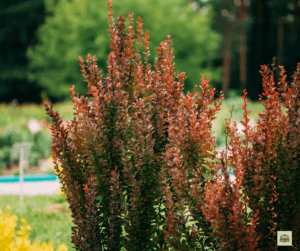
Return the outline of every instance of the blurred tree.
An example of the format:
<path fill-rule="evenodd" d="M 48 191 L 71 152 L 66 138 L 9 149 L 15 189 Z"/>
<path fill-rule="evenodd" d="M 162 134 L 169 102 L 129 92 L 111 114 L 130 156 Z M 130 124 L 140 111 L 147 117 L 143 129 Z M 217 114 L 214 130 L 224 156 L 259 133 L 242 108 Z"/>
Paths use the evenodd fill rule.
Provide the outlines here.
<path fill-rule="evenodd" d="M 96 55 L 99 67 L 105 77 L 106 71 L 110 39 L 108 35 L 108 12 L 107 1 L 85 0 L 62 1 L 45 0 L 47 12 L 53 15 L 46 18 L 46 23 L 38 31 L 37 35 L 39 42 L 35 47 L 29 47 L 27 56 L 30 60 L 30 72 L 28 76 L 30 80 L 36 81 L 46 90 L 48 95 L 69 101 L 70 92 L 68 88 L 75 84 L 75 91 L 82 95 L 89 90 L 80 73 L 80 67 L 77 58 L 82 55 L 86 59 L 86 54 Z M 137 17 L 141 16 L 144 24 L 143 31 L 149 30 L 151 44 L 149 45 L 151 53 L 149 61 L 153 66 L 156 55 L 156 49 L 161 41 L 166 40 L 166 35 L 172 35 L 172 39 L 176 65 L 176 71 L 185 72 L 188 77 L 185 82 L 185 94 L 188 91 L 193 92 L 194 85 L 199 85 L 202 71 L 211 78 L 211 84 L 215 84 L 221 81 L 221 68 L 210 67 L 208 63 L 215 55 L 221 44 L 221 35 L 211 31 L 210 26 L 213 13 L 209 7 L 207 15 L 197 15 L 193 10 L 187 0 L 168 1 L 156 0 L 147 0 L 143 1 L 133 0 L 127 1 L 112 1 L 113 11 L 115 17 L 123 13 L 127 21 L 129 12 L 134 12 L 134 26 L 136 26 Z M 129 22 L 125 22 L 126 28 Z M 144 63 L 144 57 L 140 58 Z"/>
<path fill-rule="evenodd" d="M 247 29 L 248 28 L 243 25 L 248 21 L 249 17 L 249 12 L 250 0 L 243 0 L 239 1 L 236 1 L 236 4 L 240 7 L 239 10 L 239 19 L 241 23 L 240 28 L 240 35 L 239 56 L 240 76 L 240 95 L 242 95 L 243 90 L 246 89 L 247 71 L 247 65 L 246 67 L 247 59 L 246 46 Z"/>
<path fill-rule="evenodd" d="M 238 82 L 238 78 L 231 78 L 238 75 L 232 73 L 234 69 L 236 60 L 236 54 L 239 54 L 239 61 L 238 65 L 240 74 L 240 78 L 239 80 L 240 84 L 239 89 L 242 89 L 246 87 L 246 62 L 247 58 L 246 49 L 246 37 L 247 29 L 250 23 L 249 14 L 249 10 L 250 0 L 244 0 L 240 1 L 232 0 L 211 0 L 209 1 L 193 0 L 190 2 L 194 2 L 201 8 L 205 8 L 208 6 L 212 6 L 216 15 L 214 16 L 212 24 L 212 29 L 223 35 L 224 40 L 223 49 L 219 54 L 219 57 L 222 58 L 223 64 L 223 68 L 222 89 L 226 98 L 228 97 L 228 92 L 229 88 L 238 88 L 238 86 L 230 84 L 231 83 Z"/>
<path fill-rule="evenodd" d="M 228 92 L 229 88 L 242 89 L 246 88 L 246 70 L 247 52 L 246 39 L 247 30 L 250 24 L 249 12 L 250 0 L 212 0 L 208 1 L 198 0 L 191 0 L 192 3 L 196 3 L 200 9 L 207 8 L 208 6 L 212 6 L 215 14 L 212 24 L 212 29 L 222 35 L 224 39 L 224 43 L 222 47 L 223 50 L 218 54 L 223 61 L 222 66 L 223 65 L 222 89 L 224 92 L 225 97 L 228 97 Z M 240 74 L 239 75 L 239 80 L 235 68 L 238 68 Z M 237 54 L 239 58 L 239 62 L 237 59 Z M 237 85 L 238 81 L 240 86 Z"/>
<path fill-rule="evenodd" d="M 239 90 L 244 89 L 246 80 L 246 87 L 250 98 L 254 100 L 258 100 L 258 94 L 262 92 L 262 80 L 259 72 L 261 64 L 271 64 L 273 56 L 277 56 L 276 65 L 285 65 L 287 76 L 291 76 L 295 70 L 296 63 L 300 61 L 300 50 L 296 47 L 300 43 L 298 32 L 300 22 L 298 13 L 300 6 L 300 0 L 272 0 L 268 1 L 260 0 L 204 0 L 191 0 L 192 3 L 196 3 L 199 9 L 209 6 L 213 8 L 215 14 L 212 24 L 212 29 L 223 35 L 224 39 L 223 51 L 217 55 L 223 58 L 223 66 L 224 70 L 223 83 L 223 90 L 230 82 L 230 87 L 238 87 L 235 83 L 237 79 L 240 84 Z M 229 43 L 226 39 L 229 35 L 233 51 L 226 54 L 225 51 L 228 51 Z M 231 65 L 227 63 L 229 55 L 231 55 L 230 59 L 233 66 L 230 72 L 231 77 L 227 77 Z M 279 74 L 279 70 L 275 76 L 278 81 Z M 237 59 L 236 54 L 239 54 L 239 64 Z M 237 41 L 240 45 L 238 46 L 234 45 Z M 245 61 L 247 62 L 245 71 Z M 239 67 L 235 67 L 238 63 Z M 239 81 L 236 77 L 239 76 Z M 227 61 L 225 59 L 226 55 Z"/>
<path fill-rule="evenodd" d="M 293 0 L 293 4 L 289 4 L 289 9 L 290 7 L 293 12 L 293 17 L 292 15 L 293 23 L 293 39 L 294 51 L 297 52 L 298 50 L 298 53 L 294 53 L 293 63 L 296 65 L 299 62 L 297 61 L 299 58 L 299 51 L 298 47 L 300 38 L 299 34 L 300 18 L 299 14 L 300 2 L 299 0 Z"/>
<path fill-rule="evenodd" d="M 293 67 L 293 72 L 295 69 L 295 67 L 300 55 L 299 50 L 297 47 L 298 35 L 299 22 L 298 9 L 300 9 L 300 0 L 288 0 L 280 1 L 275 1 L 269 2 L 269 6 L 273 11 L 275 17 L 271 18 L 275 21 L 272 22 L 277 22 L 277 49 L 276 53 L 277 59 L 276 61 L 277 65 L 284 65 L 285 61 L 285 56 L 286 51 L 284 47 L 289 44 L 290 48 L 293 48 L 293 54 L 290 61 L 290 67 Z M 280 68 L 277 71 L 277 79 L 281 78 L 280 73 Z M 291 26 L 290 32 L 287 32 L 288 25 L 292 25 Z M 284 35 L 289 33 L 289 37 Z M 291 45 L 288 41 L 292 41 Z M 290 40 L 290 36 L 293 40 Z"/>
<path fill-rule="evenodd" d="M 219 5 L 220 0 L 193 0 L 185 2 L 184 8 L 189 8 L 186 2 L 190 2 L 194 11 L 201 15 L 206 14 L 204 6 L 208 5 L 212 7 L 211 28 L 222 36 L 221 42 L 228 44 L 228 35 L 226 40 L 224 34 L 226 28 L 230 27 L 226 22 L 232 25 L 229 36 L 231 43 L 230 57 L 231 64 L 224 64 L 223 68 L 227 74 L 225 78 L 229 84 L 228 88 L 243 89 L 243 79 L 247 79 L 247 90 L 251 99 L 258 99 L 258 93 L 262 92 L 261 76 L 259 72 L 261 64 L 270 64 L 273 56 L 277 55 L 277 64 L 286 66 L 288 81 L 295 70 L 296 63 L 300 61 L 298 48 L 299 40 L 299 14 L 300 0 L 274 0 L 270 1 L 252 0 L 249 7 L 246 1 L 235 0 L 229 6 Z M 40 92 L 44 89 L 37 81 L 27 81 L 28 60 L 26 56 L 27 47 L 32 48 L 38 41 L 35 36 L 36 29 L 44 23 L 46 15 L 53 17 L 55 11 L 45 13 L 43 0 L 36 1 L 30 0 L 24 2 L 17 0 L 0 2 L 0 46 L 1 50 L 0 59 L 0 101 L 9 102 L 16 97 L 20 103 L 27 101 L 41 102 Z M 202 63 L 201 68 L 220 69 L 225 54 L 224 50 L 225 46 L 221 46 L 216 50 L 208 50 L 206 60 Z M 207 71 L 201 70 L 214 79 L 210 82 L 220 90 L 222 75 L 216 77 Z M 240 23 L 242 7 L 242 2 L 250 9 L 245 23 Z M 196 79 L 188 72 L 188 77 L 185 82 L 186 86 L 191 83 L 192 77 L 199 84 L 199 71 Z M 243 36 L 246 36 L 246 55 L 242 53 Z M 184 53 L 183 49 L 176 57 L 176 66 Z M 107 22 L 107 14 L 106 3 L 105 5 L 103 17 Z M 282 25 L 278 26 L 278 14 L 281 14 Z M 53 102 L 59 101 L 59 97 L 49 96 Z M 247 58 L 247 71 L 243 71 L 245 58 Z M 102 69 L 106 72 L 106 60 L 102 62 Z M 50 7 L 54 8 L 59 2 L 55 0 Z M 166 39 L 167 32 L 162 35 L 162 40 Z M 247 35 L 241 36 L 243 28 Z M 160 41 L 156 39 L 157 43 L 153 48 L 157 47 Z M 174 44 L 174 53 L 176 49 L 178 43 Z M 280 74 L 277 70 L 277 80 Z M 152 47 L 154 42 L 151 35 Z M 196 31 L 198 26 L 193 26 Z M 194 53 L 187 53 L 188 56 Z M 138 15 L 134 15 L 135 20 Z"/>
<path fill-rule="evenodd" d="M 296 69 L 296 61 L 300 62 L 300 51 L 294 47 L 293 34 L 294 30 L 292 10 L 293 0 L 275 0 L 269 1 L 257 0 L 251 7 L 251 12 L 255 13 L 256 17 L 249 32 L 248 49 L 248 54 L 251 60 L 247 65 L 247 70 L 249 73 L 248 84 L 249 96 L 253 99 L 258 99 L 258 93 L 262 94 L 262 78 L 260 72 L 262 64 L 271 65 L 273 57 L 276 56 L 276 66 L 282 65 L 286 68 L 287 81 L 291 83 L 291 77 Z M 280 77 L 279 73 L 280 69 L 277 66 L 277 70 L 274 74 L 275 82 L 277 83 Z M 298 1 L 298 9 L 300 6 L 300 1 Z M 299 42 L 299 37 L 295 39 Z"/>
<path fill-rule="evenodd" d="M 0 1 L 0 47 L 1 51 L 0 56 L 0 100 L 7 103 L 16 97 L 21 104 L 25 100 L 30 101 L 30 99 L 36 100 L 40 93 L 42 87 L 39 87 L 33 83 L 28 83 L 26 73 L 27 61 L 26 54 L 26 50 L 29 44 L 33 42 L 34 33 L 39 24 L 43 23 L 44 19 L 43 11 L 44 7 L 43 0 L 13 0 L 11 1 Z"/>

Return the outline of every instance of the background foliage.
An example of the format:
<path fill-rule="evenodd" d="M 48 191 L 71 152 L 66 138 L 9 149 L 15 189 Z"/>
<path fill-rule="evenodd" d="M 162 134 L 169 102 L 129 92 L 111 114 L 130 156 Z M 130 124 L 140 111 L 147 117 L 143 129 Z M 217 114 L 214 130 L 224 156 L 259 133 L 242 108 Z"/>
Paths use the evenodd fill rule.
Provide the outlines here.
<path fill-rule="evenodd" d="M 88 0 L 60 1 L 46 0 L 46 10 L 54 15 L 46 18 L 46 23 L 39 28 L 37 35 L 39 42 L 35 47 L 28 49 L 29 67 L 30 72 L 28 76 L 31 81 L 37 81 L 40 86 L 47 91 L 49 97 L 56 97 L 64 100 L 69 98 L 69 87 L 75 84 L 77 90 L 81 95 L 86 93 L 88 89 L 81 76 L 75 72 L 80 69 L 77 60 L 78 56 L 84 56 L 89 53 L 97 56 L 99 69 L 102 69 L 105 77 L 110 39 L 108 35 L 108 14 L 106 1 Z M 176 67 L 178 71 L 185 72 L 188 77 L 185 83 L 185 93 L 192 90 L 195 84 L 199 85 L 202 72 L 211 77 L 213 85 L 221 80 L 221 68 L 213 68 L 207 65 L 208 61 L 215 56 L 221 44 L 221 36 L 209 29 L 213 13 L 209 12 L 208 16 L 196 14 L 186 0 L 169 1 L 151 0 L 140 1 L 136 0 L 113 1 L 116 16 L 124 13 L 127 20 L 129 11 L 134 13 L 134 21 L 139 15 L 144 21 L 143 31 L 149 30 L 149 34 L 156 34 L 150 37 L 150 51 L 155 51 L 161 41 L 166 39 L 166 35 L 172 35 Z M 157 54 L 151 53 L 149 62 L 154 65 L 154 60 Z"/>
<path fill-rule="evenodd" d="M 270 59 L 276 56 L 278 65 L 284 65 L 288 76 L 292 75 L 295 69 L 295 65 L 300 59 L 300 51 L 296 48 L 300 41 L 299 29 L 300 21 L 300 0 L 294 0 L 190 0 L 186 0 L 182 6 L 192 8 L 193 14 L 202 16 L 212 13 L 210 31 L 219 33 L 222 39 L 221 45 L 217 51 L 209 51 L 208 57 L 203 66 L 217 69 L 222 66 L 222 79 L 211 81 L 214 87 L 225 92 L 225 88 L 241 91 L 246 86 L 250 100 L 258 100 L 258 94 L 262 92 L 262 86 L 261 77 L 259 73 L 260 65 L 271 63 Z M 41 93 L 44 87 L 37 81 L 29 80 L 27 76 L 34 73 L 29 68 L 30 60 L 27 56 L 28 49 L 40 44 L 39 32 L 41 27 L 45 24 L 47 17 L 54 17 L 54 9 L 58 6 L 60 1 L 50 1 L 47 8 L 45 0 L 12 0 L 10 1 L 0 1 L 0 100 L 7 103 L 16 98 L 20 103 L 32 102 L 42 104 Z M 159 19 L 148 14 L 148 8 L 152 9 L 151 3 L 147 8 L 140 6 L 144 1 L 139 5 L 126 1 L 132 7 L 131 11 L 137 14 L 136 6 L 141 10 L 146 8 L 146 16 L 142 17 L 151 21 L 145 25 L 152 25 L 159 26 L 171 20 L 168 14 L 173 11 L 162 7 Z M 199 78 L 191 75 L 192 71 L 188 73 L 187 83 L 195 78 L 194 85 L 199 83 Z M 192 30 L 195 34 L 199 33 L 204 23 L 200 23 Z M 63 101 L 56 97 L 49 95 L 50 100 L 55 103 Z M 103 27 L 94 26 L 97 28 L 93 36 L 99 31 L 102 33 Z M 51 62 L 59 65 L 62 59 L 56 56 L 57 62 Z M 56 90 L 61 86 L 61 82 L 55 82 Z M 174 29 L 181 29 L 186 33 L 185 29 L 177 25 Z M 177 9 L 178 2 L 174 1 L 173 8 Z M 189 22 L 192 18 L 187 13 L 186 17 Z M 67 10 L 61 8 L 60 12 L 64 14 Z M 187 57 L 193 56 L 193 53 L 187 53 Z M 113 4 L 118 5 L 117 0 L 113 0 Z M 86 16 L 84 21 L 92 19 Z M 100 6 L 105 1 L 99 0 Z M 187 41 L 190 37 L 184 34 Z M 106 12 L 102 20 L 107 18 Z M 224 60 L 229 55 L 230 60 Z M 86 36 L 86 40 L 93 39 Z M 277 71 L 276 78 L 280 77 Z M 155 42 L 151 36 L 150 41 Z M 163 40 L 167 34 L 163 34 Z M 240 46 L 245 47 L 242 51 Z M 181 64 L 178 59 L 177 65 Z M 60 37 L 66 36 L 62 33 Z M 129 10 L 125 5 L 124 9 Z M 70 75 L 68 72 L 63 75 Z M 61 24 L 57 21 L 56 25 Z M 70 3 L 75 1 L 66 1 Z M 162 26 L 161 30 L 166 28 Z M 51 33 L 50 37 L 55 35 Z M 156 19 L 160 21 L 156 23 Z"/>

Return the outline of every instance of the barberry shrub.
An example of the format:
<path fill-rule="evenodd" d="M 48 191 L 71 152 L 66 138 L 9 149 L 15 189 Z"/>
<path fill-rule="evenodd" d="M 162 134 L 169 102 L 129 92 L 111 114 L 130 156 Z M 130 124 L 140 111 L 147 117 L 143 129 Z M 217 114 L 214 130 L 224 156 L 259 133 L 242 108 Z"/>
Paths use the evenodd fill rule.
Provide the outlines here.
<path fill-rule="evenodd" d="M 213 170 L 207 169 L 206 163 L 211 151 L 215 153 L 215 140 L 211 133 L 212 121 L 221 104 L 222 97 L 213 105 L 214 89 L 209 89 L 208 81 L 203 77 L 196 103 L 193 95 L 189 93 L 186 98 L 182 92 L 185 73 L 177 73 L 178 81 L 174 81 L 173 64 L 171 36 L 157 48 L 158 56 L 155 61 L 155 71 L 151 71 L 151 67 L 148 61 L 149 50 L 148 33 L 142 38 L 142 20 L 138 16 L 138 35 L 133 32 L 133 18 L 130 12 L 129 34 L 123 33 L 125 28 L 123 15 L 118 17 L 118 24 L 114 24 L 110 1 L 108 1 L 111 44 L 108 62 L 108 74 L 103 82 L 96 64 L 96 58 L 88 55 L 88 76 L 81 56 L 80 59 L 81 71 L 90 89 L 88 93 L 93 95 L 93 101 L 90 107 L 87 97 L 75 98 L 74 87 L 70 88 L 71 94 L 76 111 L 71 124 L 64 128 L 58 112 L 53 112 L 53 105 L 43 103 L 53 122 L 51 128 L 53 137 L 52 154 L 55 167 L 62 184 L 62 190 L 66 193 L 74 221 L 72 242 L 77 250 L 119 250 L 123 247 L 129 250 L 166 250 L 171 247 L 181 250 L 195 250 L 198 238 L 202 236 L 202 246 L 214 245 L 214 240 L 208 234 L 212 234 L 211 225 L 206 219 L 200 208 L 204 200 L 203 189 L 208 178 L 213 176 Z M 187 203 L 191 206 L 192 214 L 197 221 L 192 233 L 190 228 L 186 227 L 186 217 Z M 139 59 L 139 51 L 141 38 L 144 42 L 145 52 L 145 69 Z M 198 187 L 199 193 L 194 200 L 189 191 L 192 184 Z M 137 52 L 133 54 L 135 38 L 137 38 Z M 61 162 L 62 170 L 59 170 L 58 162 Z M 175 124 L 171 131 L 168 126 Z"/>
<path fill-rule="evenodd" d="M 300 220 L 300 194 L 299 190 L 300 178 L 300 91 L 300 62 L 293 76 L 293 81 L 289 88 L 285 81 L 284 68 L 280 65 L 282 77 L 276 88 L 274 81 L 275 57 L 272 72 L 266 65 L 262 66 L 263 84 L 265 100 L 260 94 L 260 100 L 264 106 L 265 112 L 259 115 L 263 122 L 259 121 L 254 129 L 249 126 L 247 103 L 245 98 L 247 94 L 244 90 L 244 104 L 242 108 L 244 112 L 244 121 L 240 123 L 244 124 L 245 139 L 241 141 L 237 133 L 236 123 L 230 128 L 230 118 L 226 123 L 226 127 L 231 140 L 228 148 L 222 154 L 221 158 L 222 164 L 215 164 L 215 173 L 222 169 L 222 174 L 216 176 L 215 180 L 207 184 L 205 200 L 208 206 L 202 208 L 207 218 L 212 224 L 214 228 L 213 236 L 219 237 L 218 246 L 222 247 L 222 250 L 296 250 L 300 245 L 299 226 Z M 292 247 L 277 247 L 277 231 L 292 231 Z M 232 165 L 235 178 L 235 182 L 230 182 L 227 168 L 225 168 L 228 163 Z M 251 214 L 247 213 L 246 205 L 251 209 Z M 287 108 L 286 114 L 282 112 L 283 107 Z M 231 155 L 227 158 L 229 148 Z"/>
<path fill-rule="evenodd" d="M 172 48 L 171 36 L 160 44 L 153 72 L 148 61 L 149 50 L 148 31 L 142 39 L 142 20 L 138 17 L 138 35 L 133 32 L 133 20 L 131 12 L 129 16 L 129 34 L 124 34 L 125 20 L 122 15 L 118 17 L 118 25 L 113 22 L 112 6 L 108 0 L 111 44 L 108 62 L 108 73 L 104 81 L 96 64 L 96 57 L 87 56 L 88 75 L 82 57 L 79 58 L 82 73 L 94 98 L 90 106 L 87 97 L 75 98 L 74 86 L 70 89 L 75 109 L 74 120 L 64 129 L 59 112 L 53 112 L 53 105 L 44 103 L 47 112 L 54 123 L 51 127 L 53 138 L 52 154 L 56 170 L 62 183 L 62 190 L 66 193 L 74 221 L 72 242 L 77 250 L 176 250 L 265 250 L 274 246 L 274 232 L 276 228 L 276 212 L 284 217 L 280 227 L 295 229 L 296 223 L 289 220 L 290 215 L 284 213 L 283 209 L 292 210 L 297 215 L 298 205 L 293 202 L 289 206 L 284 204 L 284 199 L 279 203 L 275 196 L 278 186 L 283 197 L 289 194 L 288 185 L 297 184 L 297 145 L 299 141 L 298 96 L 296 87 L 282 89 L 290 115 L 289 119 L 278 116 L 279 99 L 271 84 L 264 84 L 267 101 L 265 114 L 259 115 L 264 119 L 264 123 L 258 123 L 257 132 L 249 129 L 245 97 L 244 93 L 245 140 L 241 142 L 236 132 L 236 127 L 231 129 L 227 121 L 232 157 L 226 157 L 225 151 L 220 159 L 216 157 L 215 140 L 211 130 L 214 117 L 221 105 L 222 93 L 215 103 L 213 102 L 215 91 L 202 76 L 199 94 L 195 85 L 194 94 L 188 93 L 186 97 L 182 92 L 185 73 L 177 73 L 178 81 L 174 81 Z M 289 179 L 282 183 L 283 159 L 274 162 L 279 155 L 284 159 Z M 139 50 L 141 38 L 144 42 L 145 68 L 140 59 Z M 235 182 L 230 183 L 227 164 L 234 168 Z M 281 133 L 289 132 L 293 134 L 278 139 Z M 133 53 L 135 39 L 137 38 L 137 52 Z M 287 148 L 294 151 L 292 155 L 286 154 Z M 297 201 L 297 193 L 293 190 L 293 198 Z M 246 204 L 251 210 L 251 214 L 246 211 Z M 275 171 L 273 162 L 278 166 Z M 192 226 L 186 224 L 193 221 Z M 221 168 L 222 174 L 217 174 Z M 61 164 L 61 171 L 57 162 Z"/>

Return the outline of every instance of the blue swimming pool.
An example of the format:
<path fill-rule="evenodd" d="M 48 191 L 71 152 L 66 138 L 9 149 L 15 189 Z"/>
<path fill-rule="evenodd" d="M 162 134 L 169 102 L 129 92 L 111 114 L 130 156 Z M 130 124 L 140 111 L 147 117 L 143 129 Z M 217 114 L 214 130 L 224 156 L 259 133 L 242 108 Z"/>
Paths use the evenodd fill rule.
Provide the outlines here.
<path fill-rule="evenodd" d="M 31 175 L 23 175 L 23 181 L 26 182 L 33 182 L 50 181 L 55 181 L 57 180 L 57 176 L 54 174 L 35 174 Z M 19 175 L 11 175 L 9 176 L 0 176 L 0 183 L 4 183 L 19 182 L 20 180 Z"/>
<path fill-rule="evenodd" d="M 233 175 L 233 171 L 229 172 L 231 174 L 229 175 Z M 221 170 L 219 170 L 218 174 L 221 174 Z"/>
<path fill-rule="evenodd" d="M 32 175 L 24 175 L 23 177 L 23 181 L 26 182 L 33 182 L 50 181 L 54 181 L 58 180 L 57 176 L 54 174 L 34 174 Z M 12 175 L 8 176 L 0 176 L 0 183 L 8 183 L 19 182 L 19 175 Z M 233 171 L 232 172 L 231 170 L 230 175 L 233 175 Z M 222 172 L 220 171 L 217 173 L 219 174 Z"/>
<path fill-rule="evenodd" d="M 232 175 L 233 175 L 233 171 L 230 171 L 229 174 Z M 221 170 L 220 171 L 219 169 L 218 174 L 221 174 Z"/>

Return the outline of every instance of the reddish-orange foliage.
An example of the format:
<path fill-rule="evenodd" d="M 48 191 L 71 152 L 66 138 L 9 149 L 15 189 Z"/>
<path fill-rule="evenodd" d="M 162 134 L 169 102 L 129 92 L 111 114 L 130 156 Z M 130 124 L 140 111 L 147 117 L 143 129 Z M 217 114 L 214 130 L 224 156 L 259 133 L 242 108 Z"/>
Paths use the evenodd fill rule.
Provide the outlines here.
<path fill-rule="evenodd" d="M 215 181 L 206 185 L 206 195 L 205 199 L 207 206 L 202 208 L 207 218 L 215 227 L 214 236 L 220 238 L 219 246 L 224 250 L 277 250 L 277 231 L 292 231 L 293 247 L 283 247 L 287 250 L 296 250 L 300 245 L 299 227 L 300 211 L 299 203 L 300 199 L 299 187 L 300 133 L 299 119 L 300 109 L 300 62 L 293 78 L 293 82 L 288 88 L 285 78 L 283 67 L 281 65 L 281 79 L 278 90 L 275 86 L 273 72 L 270 79 L 268 66 L 262 66 L 263 82 L 265 101 L 260 95 L 260 99 L 266 111 L 258 116 L 263 120 L 258 120 L 255 130 L 249 127 L 247 104 L 244 91 L 244 104 L 242 108 L 244 112 L 244 121 L 240 123 L 244 124 L 245 139 L 241 141 L 236 132 L 236 122 L 233 129 L 229 127 L 230 120 L 226 122 L 230 140 L 229 148 L 233 155 L 227 158 L 223 151 L 223 161 L 221 167 L 226 180 L 222 183 L 218 174 Z M 230 182 L 225 167 L 228 163 L 232 164 L 235 177 L 234 183 Z M 249 206 L 252 211 L 250 215 L 247 214 L 245 205 Z M 282 111 L 282 106 L 288 109 L 286 115 Z M 240 188 L 246 196 L 241 197 Z M 215 164 L 215 172 L 220 168 Z M 250 217 L 251 225 L 247 225 Z M 275 57 L 272 66 L 275 66 Z"/>
<path fill-rule="evenodd" d="M 186 97 L 182 92 L 185 73 L 178 73 L 175 80 L 171 37 L 159 44 L 154 72 L 148 62 L 149 49 L 148 30 L 142 39 L 142 19 L 138 17 L 137 35 L 133 30 L 133 16 L 129 14 L 129 34 L 124 34 L 125 20 L 122 15 L 118 17 L 118 25 L 113 22 L 112 6 L 108 0 L 111 44 L 108 62 L 108 73 L 104 81 L 96 64 L 96 57 L 87 56 L 87 71 L 83 59 L 79 57 L 82 73 L 93 97 L 92 107 L 88 105 L 88 97 L 75 98 L 74 85 L 70 90 L 76 111 L 70 124 L 63 126 L 59 112 L 53 112 L 53 105 L 44 104 L 53 124 L 51 128 L 53 137 L 52 156 L 71 210 L 74 224 L 72 240 L 77 250 L 121 250 L 122 246 L 129 250 L 166 250 L 170 247 L 174 250 L 204 250 L 204 246 L 212 250 L 276 250 L 275 236 L 276 230 L 293 230 L 294 251 L 299 243 L 299 175 L 299 118 L 300 108 L 299 87 L 300 63 L 290 89 L 282 79 L 280 90 L 289 114 L 284 117 L 274 83 L 268 76 L 268 68 L 263 66 L 263 82 L 266 99 L 264 103 L 265 113 L 260 115 L 263 122 L 259 121 L 255 131 L 249 127 L 247 104 L 244 91 L 244 111 L 245 140 L 241 141 L 237 134 L 236 125 L 229 127 L 230 119 L 226 123 L 230 141 L 229 146 L 232 156 L 227 157 L 227 151 L 223 153 L 220 159 L 216 157 L 215 140 L 211 131 L 211 123 L 220 107 L 222 96 L 213 104 L 214 91 L 202 76 L 199 94 L 195 85 L 194 94 L 188 93 Z M 140 60 L 139 49 L 141 38 L 144 42 L 145 68 Z M 232 184 L 229 180 L 228 162 L 233 168 L 236 179 Z M 191 227 L 185 226 L 188 220 L 198 221 Z M 137 52 L 133 54 L 135 38 L 137 38 Z M 252 211 L 249 215 L 244 205 L 248 206 Z M 58 160 L 62 165 L 62 172 L 58 167 Z M 123 236 L 123 228 L 128 235 Z M 223 174 L 217 174 L 220 169 Z"/>

